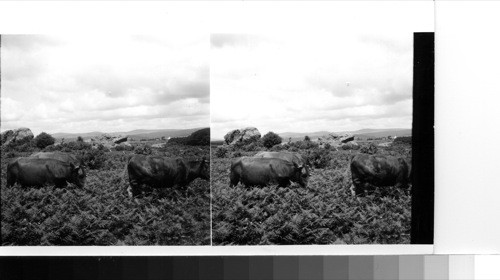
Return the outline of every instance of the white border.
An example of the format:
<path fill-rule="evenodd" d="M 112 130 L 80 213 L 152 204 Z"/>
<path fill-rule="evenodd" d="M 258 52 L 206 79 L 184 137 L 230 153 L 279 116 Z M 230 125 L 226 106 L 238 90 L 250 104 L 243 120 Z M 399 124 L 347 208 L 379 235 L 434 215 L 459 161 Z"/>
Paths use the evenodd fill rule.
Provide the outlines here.
<path fill-rule="evenodd" d="M 234 1 L 165 2 L 149 1 L 91 1 L 87 2 L 37 1 L 0 1 L 0 34 L 107 33 L 127 33 L 138 34 L 164 32 L 248 33 L 271 32 L 319 32 L 331 33 L 355 30 L 372 31 L 403 32 L 400 22 L 411 22 L 412 32 L 434 32 L 433 1 L 290 1 L 258 2 Z M 166 246 L 162 247 L 150 246 L 116 246 L 102 247 L 98 246 L 44 247 L 0 247 L 0 255 L 66 256 L 75 255 L 81 256 L 94 255 L 100 256 L 117 255 L 169 255 L 173 256 L 194 255 L 381 255 L 426 254 L 433 253 L 433 245 L 312 245 L 310 246 Z M 389 10 L 387 17 L 380 15 Z"/>

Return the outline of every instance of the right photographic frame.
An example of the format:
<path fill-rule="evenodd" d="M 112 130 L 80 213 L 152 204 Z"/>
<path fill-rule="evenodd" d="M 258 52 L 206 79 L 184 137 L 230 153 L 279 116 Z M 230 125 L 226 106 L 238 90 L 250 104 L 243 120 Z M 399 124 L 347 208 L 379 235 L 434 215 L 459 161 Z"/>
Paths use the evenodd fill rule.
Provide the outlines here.
<path fill-rule="evenodd" d="M 382 31 L 378 33 L 349 30 L 335 34 L 313 33 L 220 33 L 211 35 L 211 165 L 212 245 L 227 245 L 433 244 L 434 186 L 434 33 L 419 32 L 399 26 L 398 32 Z"/>

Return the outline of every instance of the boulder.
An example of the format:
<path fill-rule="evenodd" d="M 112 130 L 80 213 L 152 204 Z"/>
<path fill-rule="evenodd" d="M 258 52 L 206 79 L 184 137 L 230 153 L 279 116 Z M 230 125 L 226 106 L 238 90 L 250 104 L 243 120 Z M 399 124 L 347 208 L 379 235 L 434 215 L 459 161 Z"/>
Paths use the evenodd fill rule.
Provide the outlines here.
<path fill-rule="evenodd" d="M 329 144 L 330 147 L 335 149 L 336 150 L 341 147 L 342 143 L 339 139 L 339 135 L 338 135 L 334 133 L 329 133 L 329 134 L 318 138 L 316 141 L 318 142 L 320 147 L 325 147 L 326 144 Z"/>
<path fill-rule="evenodd" d="M 378 144 L 379 147 L 387 147 L 391 146 L 392 142 L 386 142 Z"/>
<path fill-rule="evenodd" d="M 166 143 L 155 143 L 157 144 L 152 144 L 151 147 L 154 148 L 162 148 L 166 146 Z"/>
<path fill-rule="evenodd" d="M 119 137 L 115 137 L 113 141 L 116 144 L 118 144 L 128 141 L 128 137 L 126 136 L 117 136 Z"/>
<path fill-rule="evenodd" d="M 117 146 L 126 147 L 133 147 L 131 146 L 133 145 L 128 142 L 122 142 L 118 144 L 117 145 Z"/>
<path fill-rule="evenodd" d="M 14 133 L 13 130 L 8 130 L 3 132 L 2 132 L 0 136 L 1 140 L 1 143 L 4 144 L 9 140 L 13 138 L 14 137 Z"/>
<path fill-rule="evenodd" d="M 338 137 L 338 138 L 340 142 L 345 143 L 352 141 L 354 141 L 354 135 L 350 134 L 345 134 Z"/>
<path fill-rule="evenodd" d="M 341 145 L 342 149 L 347 150 L 356 150 L 360 148 L 360 146 L 357 142 L 353 141 L 350 141 L 346 143 L 342 143 Z"/>
<path fill-rule="evenodd" d="M 15 130 L 8 130 L 2 133 L 1 135 L 2 145 L 7 145 L 14 142 L 24 142 L 30 140 L 34 138 L 33 134 L 29 128 L 19 128 Z"/>
<path fill-rule="evenodd" d="M 242 143 L 247 144 L 249 143 L 258 141 L 261 137 L 261 135 L 257 128 L 253 127 L 248 127 L 246 128 L 240 129 L 236 129 L 229 132 L 224 136 L 225 143 L 229 145 L 233 145 L 237 143 Z"/>

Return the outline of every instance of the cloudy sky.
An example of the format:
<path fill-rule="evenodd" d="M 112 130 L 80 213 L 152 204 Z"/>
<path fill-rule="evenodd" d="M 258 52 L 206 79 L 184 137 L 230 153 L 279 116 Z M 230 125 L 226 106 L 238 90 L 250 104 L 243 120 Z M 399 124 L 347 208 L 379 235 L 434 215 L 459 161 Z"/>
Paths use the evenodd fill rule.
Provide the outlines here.
<path fill-rule="evenodd" d="M 366 128 L 412 128 L 412 94 L 413 34 L 415 30 L 399 28 L 397 32 L 385 31 L 377 33 L 347 30 L 326 32 L 260 34 L 211 34 L 211 110 L 212 138 L 221 139 L 229 130 L 250 126 L 257 127 L 263 135 L 269 131 L 283 132 L 345 131 Z"/>
<path fill-rule="evenodd" d="M 132 36 L 112 35 L 83 35 L 44 36 L 38 35 L 2 35 L 1 41 L 1 131 L 22 127 L 29 127 L 35 135 L 43 131 L 50 133 L 61 132 L 88 132 L 92 131 L 115 132 L 139 129 L 190 128 L 209 126 L 210 114 L 209 34 L 197 36 L 193 35 Z"/>

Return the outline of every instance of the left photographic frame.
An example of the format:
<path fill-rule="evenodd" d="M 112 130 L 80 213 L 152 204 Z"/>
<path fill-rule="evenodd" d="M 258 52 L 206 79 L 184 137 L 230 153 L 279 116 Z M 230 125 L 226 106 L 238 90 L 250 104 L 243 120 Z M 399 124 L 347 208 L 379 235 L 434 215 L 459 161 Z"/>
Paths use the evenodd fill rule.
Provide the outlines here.
<path fill-rule="evenodd" d="M 1 246 L 116 245 L 210 245 L 210 190 L 209 181 L 210 159 L 210 109 L 209 34 L 112 35 L 1 35 L 1 216 Z"/>

